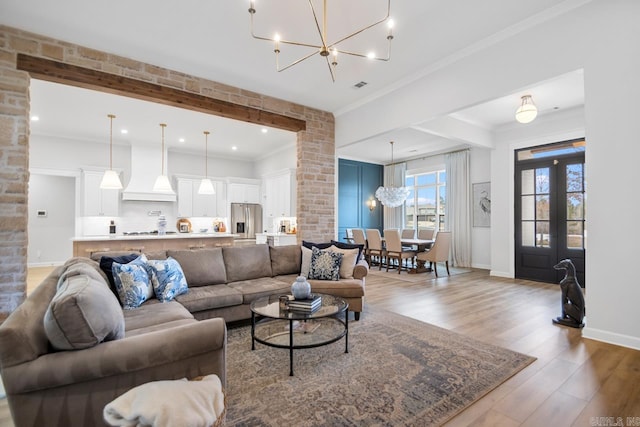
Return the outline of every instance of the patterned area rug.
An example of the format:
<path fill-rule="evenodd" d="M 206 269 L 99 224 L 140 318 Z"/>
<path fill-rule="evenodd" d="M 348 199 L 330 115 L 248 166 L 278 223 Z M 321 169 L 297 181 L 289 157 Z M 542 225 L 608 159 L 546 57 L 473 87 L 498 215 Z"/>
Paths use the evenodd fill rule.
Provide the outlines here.
<path fill-rule="evenodd" d="M 289 350 L 273 348 L 256 343 L 256 350 L 251 351 L 250 326 L 229 328 L 227 362 L 227 425 L 266 426 L 352 426 L 373 425 L 384 426 L 413 425 L 417 426 L 440 425 L 533 362 L 535 358 L 471 339 L 435 326 L 382 310 L 369 308 L 358 321 L 349 321 L 349 354 L 344 353 L 344 340 L 322 347 L 294 351 L 294 377 L 289 376 Z"/>

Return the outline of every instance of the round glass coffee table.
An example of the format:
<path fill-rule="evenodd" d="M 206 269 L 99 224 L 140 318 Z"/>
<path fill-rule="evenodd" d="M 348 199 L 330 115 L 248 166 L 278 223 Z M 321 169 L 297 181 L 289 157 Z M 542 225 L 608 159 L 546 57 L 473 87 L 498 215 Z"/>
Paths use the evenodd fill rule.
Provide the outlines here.
<path fill-rule="evenodd" d="M 280 306 L 280 295 L 274 295 L 257 299 L 251 303 L 251 328 L 252 350 L 255 350 L 255 342 L 273 347 L 288 349 L 290 358 L 290 376 L 293 376 L 293 350 L 311 348 L 328 345 L 345 337 L 345 353 L 348 353 L 348 303 L 341 298 L 331 295 L 314 293 L 321 296 L 321 305 L 316 311 L 310 312 L 295 310 Z"/>

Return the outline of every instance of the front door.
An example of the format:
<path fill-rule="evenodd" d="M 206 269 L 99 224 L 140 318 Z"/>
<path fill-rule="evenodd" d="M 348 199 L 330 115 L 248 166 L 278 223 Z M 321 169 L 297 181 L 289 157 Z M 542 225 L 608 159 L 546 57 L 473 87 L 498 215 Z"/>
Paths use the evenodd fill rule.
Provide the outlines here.
<path fill-rule="evenodd" d="M 584 150 L 585 146 L 584 139 L 528 149 L 516 151 L 515 202 L 515 276 L 519 278 L 555 283 L 562 279 L 565 271 L 557 271 L 552 267 L 561 260 L 567 258 L 571 259 L 576 268 L 578 282 L 585 287 L 585 255 L 586 235 L 585 222 L 586 200 Z"/>

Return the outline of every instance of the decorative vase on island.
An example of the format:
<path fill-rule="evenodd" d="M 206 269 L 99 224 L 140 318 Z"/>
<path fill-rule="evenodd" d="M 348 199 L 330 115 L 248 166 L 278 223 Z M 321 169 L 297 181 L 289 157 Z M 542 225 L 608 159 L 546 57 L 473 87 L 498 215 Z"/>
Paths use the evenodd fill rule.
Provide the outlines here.
<path fill-rule="evenodd" d="M 311 286 L 304 276 L 298 276 L 294 282 L 291 287 L 291 291 L 294 299 L 299 300 L 308 299 L 311 294 Z"/>

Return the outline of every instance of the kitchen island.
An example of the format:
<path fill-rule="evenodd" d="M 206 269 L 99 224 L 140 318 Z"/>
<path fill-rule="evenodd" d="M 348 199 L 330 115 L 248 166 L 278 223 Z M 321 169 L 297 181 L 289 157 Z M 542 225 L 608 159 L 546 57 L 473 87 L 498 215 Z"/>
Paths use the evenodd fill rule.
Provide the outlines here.
<path fill-rule="evenodd" d="M 73 238 L 73 256 L 90 257 L 92 253 L 96 252 L 111 251 L 129 251 L 136 252 L 168 250 L 169 249 L 195 249 L 225 246 L 233 246 L 236 234 L 226 233 L 177 233 L 164 235 L 150 234 L 137 235 L 91 236 L 86 236 Z"/>

